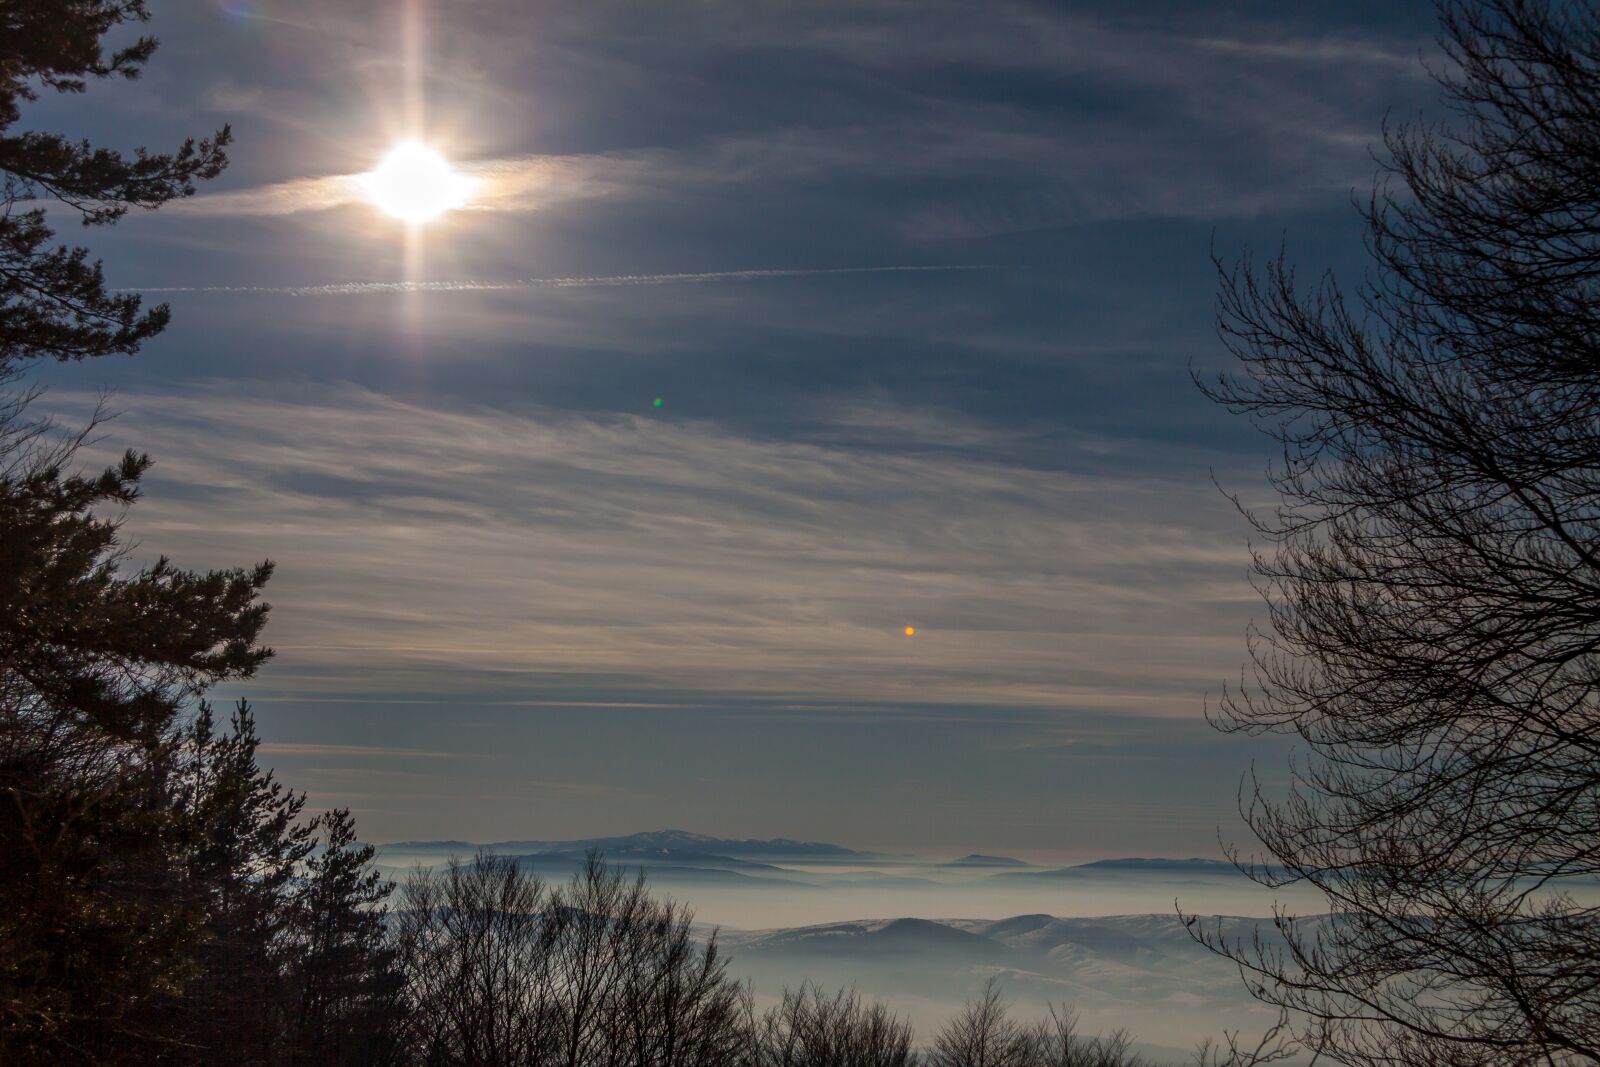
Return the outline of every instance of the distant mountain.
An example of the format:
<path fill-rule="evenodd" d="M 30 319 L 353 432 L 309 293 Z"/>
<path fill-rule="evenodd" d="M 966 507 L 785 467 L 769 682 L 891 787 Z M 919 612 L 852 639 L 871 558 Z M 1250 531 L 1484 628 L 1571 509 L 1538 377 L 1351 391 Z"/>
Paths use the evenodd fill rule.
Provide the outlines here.
<path fill-rule="evenodd" d="M 1020 1018 L 1043 1016 L 1050 1004 L 1070 1003 L 1090 1032 L 1127 1025 L 1155 1062 L 1177 1062 L 1185 1046 L 1226 1029 L 1242 1028 L 1256 1034 L 1272 1024 L 1272 1016 L 1251 998 L 1234 964 L 1197 943 L 1173 914 L 1072 918 L 1030 913 L 1000 920 L 908 919 L 845 922 L 765 931 L 722 930 L 719 937 L 735 976 L 751 979 L 758 993 L 768 994 L 809 981 L 826 988 L 854 987 L 864 995 L 907 1008 L 921 1035 L 933 1033 L 991 980 L 998 980 Z M 1207 929 L 1247 944 L 1258 934 L 1269 948 L 1279 936 L 1270 919 L 1211 917 Z"/>
<path fill-rule="evenodd" d="M 1156 858 L 1122 858 L 1093 861 L 1079 866 L 1084 868 L 1147 871 L 1207 871 L 1221 873 L 1234 873 L 1238 870 L 1232 863 L 1218 860 L 1196 858 L 1180 859 Z"/>
<path fill-rule="evenodd" d="M 946 867 L 1025 867 L 1029 865 L 1024 861 L 1008 857 L 977 854 L 971 854 L 942 865 Z"/>
<path fill-rule="evenodd" d="M 786 891 L 815 888 L 811 883 L 782 877 L 781 869 L 755 864 L 747 865 L 750 871 L 714 866 L 688 866 L 657 862 L 638 863 L 632 857 L 612 857 L 608 858 L 625 880 L 642 873 L 653 888 L 707 889 L 719 886 L 782 889 Z M 519 866 L 548 881 L 564 880 L 582 870 L 586 861 L 585 853 L 546 852 L 512 856 Z M 766 871 L 774 872 L 774 876 L 767 876 Z"/>
<path fill-rule="evenodd" d="M 780 872 L 782 868 L 757 861 L 708 852 L 667 848 L 607 848 L 602 850 L 606 860 L 613 864 L 636 864 L 653 868 L 659 865 L 726 868 L 755 871 Z M 524 854 L 524 858 L 570 862 L 579 866 L 587 860 L 588 848 L 574 849 L 537 849 Z M 497 853 L 512 854 L 513 842 L 492 846 Z"/>
<path fill-rule="evenodd" d="M 907 961 L 907 957 L 938 957 L 947 961 L 952 954 L 970 964 L 1006 962 L 1014 954 L 1008 946 L 987 937 L 930 920 L 903 918 L 899 919 L 828 924 L 771 932 L 739 945 L 739 952 L 754 958 L 765 956 L 821 956 L 848 959 L 853 965 Z"/>
<path fill-rule="evenodd" d="M 1046 879 L 1108 876 L 1124 873 L 1189 876 L 1209 875 L 1238 876 L 1239 870 L 1230 862 L 1197 858 L 1179 859 L 1157 858 L 1121 858 L 1095 861 L 1079 865 L 1040 871 L 1009 871 L 997 873 L 993 877 L 999 879 Z"/>
<path fill-rule="evenodd" d="M 955 949 L 965 952 L 979 951 L 987 955 L 1009 955 L 1020 952 L 1057 956 L 1065 949 L 1086 950 L 1127 963 L 1139 958 L 1152 961 L 1174 956 L 1208 963 L 1219 962 L 1225 972 L 1236 976 L 1236 969 L 1196 944 L 1189 931 L 1175 915 L 1165 914 L 1062 919 L 1045 914 L 1028 914 L 1001 920 L 929 920 L 910 918 L 856 921 L 762 931 L 724 931 L 723 945 L 747 955 L 824 951 L 830 954 L 843 953 L 859 959 L 891 948 L 898 951 L 911 948 L 931 954 Z M 1230 934 L 1272 927 L 1269 919 L 1223 918 L 1224 927 Z"/>
<path fill-rule="evenodd" d="M 388 844 L 383 848 L 395 851 L 473 851 L 480 847 L 502 853 L 585 852 L 593 848 L 609 855 L 639 855 L 651 850 L 727 858 L 754 857 L 859 860 L 871 855 L 832 844 L 784 839 L 726 839 L 678 830 L 663 830 L 623 836 L 568 840 L 520 840 L 495 842 L 482 845 L 460 841 L 411 841 Z"/>

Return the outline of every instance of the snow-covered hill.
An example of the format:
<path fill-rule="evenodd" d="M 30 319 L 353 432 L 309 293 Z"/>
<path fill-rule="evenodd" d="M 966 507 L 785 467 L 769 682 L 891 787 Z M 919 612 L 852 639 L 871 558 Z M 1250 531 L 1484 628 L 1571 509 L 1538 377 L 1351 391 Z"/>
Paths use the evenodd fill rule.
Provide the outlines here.
<path fill-rule="evenodd" d="M 1275 1016 L 1250 998 L 1234 965 L 1198 944 L 1174 914 L 1153 914 L 1084 918 L 1029 914 L 1004 919 L 868 920 L 759 931 L 724 931 L 719 940 L 732 956 L 732 971 L 751 980 L 760 996 L 771 996 L 807 980 L 828 987 L 851 985 L 910 1014 L 920 1030 L 929 1033 L 990 979 L 997 979 L 1020 1013 L 1035 1016 L 1053 1002 L 1077 1009 L 1091 1030 L 1126 1026 L 1144 1045 L 1176 1053 L 1220 1029 L 1264 1029 Z M 1232 938 L 1277 937 L 1269 919 L 1223 918 L 1222 929 Z"/>

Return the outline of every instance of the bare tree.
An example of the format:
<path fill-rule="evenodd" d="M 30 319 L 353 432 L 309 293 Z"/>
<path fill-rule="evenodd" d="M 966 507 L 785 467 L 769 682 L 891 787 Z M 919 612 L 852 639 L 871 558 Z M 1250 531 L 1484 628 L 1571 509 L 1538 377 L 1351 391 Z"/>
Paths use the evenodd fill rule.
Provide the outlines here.
<path fill-rule="evenodd" d="M 417 1062 L 434 1067 L 445 1065 L 508 1067 L 546 1062 L 559 1043 L 549 947 L 553 939 L 548 917 L 552 897 L 545 886 L 508 859 L 480 853 L 470 864 L 453 861 L 441 872 L 417 871 L 401 887 L 396 915 L 396 942 L 406 982 L 409 1040 Z"/>
<path fill-rule="evenodd" d="M 1105 1035 L 1087 1036 L 1079 1033 L 1077 1013 L 1066 1006 L 1051 1007 L 1047 1017 L 1030 1027 L 1012 1018 L 995 979 L 942 1029 L 927 1057 L 928 1067 L 1147 1067 L 1147 1061 L 1131 1051 L 1132 1037 L 1120 1028 Z M 1226 1067 L 1245 1067 L 1242 1060 Z"/>
<path fill-rule="evenodd" d="M 917 1063 L 911 1025 L 889 1011 L 885 1004 L 863 1002 L 855 990 L 842 990 L 829 997 L 818 987 L 806 985 L 795 991 L 785 990 L 781 1002 L 765 1014 L 755 1028 L 753 1067 L 913 1067 Z"/>
<path fill-rule="evenodd" d="M 1208 1037 L 1196 1045 L 1190 1062 L 1193 1067 L 1254 1067 L 1283 1062 L 1304 1054 L 1306 1048 L 1292 1038 L 1288 1011 L 1281 1009 L 1276 1023 L 1264 1032 L 1253 1046 L 1243 1039 L 1240 1031 L 1224 1031 L 1220 1039 Z M 1313 1067 L 1321 1056 L 1313 1051 L 1308 1062 Z"/>
<path fill-rule="evenodd" d="M 682 905 L 655 899 L 648 893 L 643 875 L 630 882 L 592 853 L 583 872 L 555 896 L 553 964 L 564 1017 L 565 1043 L 561 1062 L 573 1067 L 597 1064 L 660 1065 L 692 1064 L 707 1067 L 736 1063 L 746 1049 L 744 990 L 729 978 L 713 934 L 703 946 L 692 935 L 692 913 Z"/>
<path fill-rule="evenodd" d="M 1590 0 L 1465 0 L 1441 4 L 1447 67 L 1436 74 L 1455 116 L 1450 125 L 1405 125 L 1387 130 L 1388 173 L 1365 209 L 1375 270 L 1352 296 L 1330 280 L 1306 289 L 1283 260 L 1223 271 L 1220 330 L 1245 371 L 1207 384 L 1213 397 L 1256 420 L 1284 450 L 1273 478 L 1283 505 L 1251 517 L 1266 542 L 1255 562 L 1271 625 L 1252 635 L 1253 678 L 1225 697 L 1217 722 L 1226 730 L 1288 732 L 1306 746 L 1287 796 L 1268 800 L 1257 784 L 1245 790 L 1245 814 L 1271 861 L 1243 864 L 1264 883 L 1307 882 L 1325 895 L 1331 916 L 1311 923 L 1279 915 L 1283 941 L 1236 944 L 1202 923 L 1191 928 L 1239 962 L 1256 997 L 1294 1011 L 1300 1039 L 1331 1061 L 1354 1064 L 1600 1063 L 1600 913 L 1566 890 L 1600 872 L 1600 6 Z"/>
<path fill-rule="evenodd" d="M 430 1067 L 521 1067 L 531 1065 L 671 1067 L 737 1065 L 748 1049 L 748 1011 L 744 991 L 728 977 L 714 938 L 702 946 L 692 935 L 692 916 L 684 907 L 650 897 L 642 879 L 630 883 L 594 855 L 568 886 L 553 891 L 521 869 L 513 858 L 481 854 L 469 863 L 452 862 L 439 874 L 419 870 L 403 886 L 398 904 L 396 938 L 405 975 L 415 1060 Z"/>
<path fill-rule="evenodd" d="M 1035 1052 L 1033 1031 L 1010 1016 L 997 982 L 991 979 L 979 995 L 969 1002 L 960 1014 L 946 1023 L 936 1038 L 928 1057 L 929 1067 L 1032 1067 Z"/>
<path fill-rule="evenodd" d="M 1038 1067 L 1147 1067 L 1147 1061 L 1131 1051 L 1132 1037 L 1125 1029 L 1116 1029 L 1105 1035 L 1083 1036 L 1078 1031 L 1078 1018 L 1076 1012 L 1064 1006 L 1057 1008 L 1052 1005 L 1047 1018 L 1038 1023 L 1033 1032 L 1034 1053 L 1033 1062 Z"/>

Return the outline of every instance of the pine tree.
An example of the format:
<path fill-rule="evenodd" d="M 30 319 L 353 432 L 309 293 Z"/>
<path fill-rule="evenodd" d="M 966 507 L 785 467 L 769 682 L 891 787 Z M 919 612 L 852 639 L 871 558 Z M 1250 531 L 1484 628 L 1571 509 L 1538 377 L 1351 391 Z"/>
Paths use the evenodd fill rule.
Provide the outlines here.
<path fill-rule="evenodd" d="M 390 888 L 371 868 L 373 850 L 357 843 L 347 810 L 303 821 L 304 800 L 260 767 L 254 718 L 243 703 L 222 731 L 203 695 L 220 681 L 249 678 L 271 653 L 258 642 L 268 608 L 258 599 L 272 565 L 195 573 L 161 559 L 141 570 L 130 566 L 118 527 L 152 461 L 133 451 L 99 475 L 74 470 L 76 452 L 98 420 L 67 438 L 27 414 L 37 392 L 17 386 L 27 363 L 132 353 L 167 325 L 169 310 L 107 287 L 102 267 L 82 248 L 55 245 L 50 220 L 64 213 L 95 227 L 190 194 L 225 167 L 228 128 L 165 153 L 123 153 L 44 131 L 11 132 L 40 92 L 83 93 L 94 82 L 138 77 L 157 45 L 148 35 L 110 53 L 101 44 L 108 31 L 149 18 L 144 0 L 0 0 L 0 1063 L 375 1064 L 393 1059 L 400 980 L 385 938 L 383 903 Z"/>
<path fill-rule="evenodd" d="M 134 501 L 149 459 L 131 452 L 98 476 L 72 469 L 79 436 L 60 440 L 27 414 L 33 393 L 16 385 L 22 366 L 35 359 L 69 360 L 133 352 L 167 323 L 166 307 L 144 310 L 138 297 L 109 290 L 101 268 L 82 248 L 56 246 L 46 213 L 75 215 L 86 225 L 110 224 L 132 208 L 153 208 L 194 191 L 194 183 L 215 176 L 226 163 L 227 128 L 166 153 L 122 153 L 48 132 L 13 132 L 25 106 L 43 92 L 84 93 L 91 81 L 137 77 L 156 46 L 148 36 L 107 54 L 100 41 L 111 29 L 147 18 L 143 0 L 0 0 L 0 386 L 9 391 L 0 401 L 0 1063 L 125 1062 L 140 1048 L 170 1044 L 170 1034 L 146 1027 L 147 1009 L 191 978 L 205 912 L 183 895 L 182 830 L 175 817 L 178 723 L 183 708 L 217 681 L 249 676 L 270 653 L 257 642 L 267 608 L 257 600 L 271 566 L 203 573 L 183 571 L 163 559 L 144 569 L 129 568 L 116 516 Z"/>
<path fill-rule="evenodd" d="M 23 105 L 37 99 L 41 90 L 83 94 L 92 79 L 137 79 L 158 44 L 148 35 L 107 55 L 100 40 L 116 27 L 148 19 L 145 0 L 0 0 L 0 194 L 5 210 L 0 213 L 0 373 L 12 370 L 22 361 L 42 357 L 65 360 L 132 352 L 167 325 L 170 310 L 164 305 L 144 311 L 138 295 L 109 291 L 99 262 L 90 262 L 83 247 L 54 247 L 44 206 L 17 207 L 43 200 L 78 215 L 85 226 L 113 223 L 133 207 L 151 209 L 194 192 L 195 182 L 214 178 L 226 166 L 227 126 L 208 139 L 188 139 L 170 153 L 151 153 L 142 148 L 129 155 L 48 132 L 7 133 L 20 119 Z"/>
<path fill-rule="evenodd" d="M 48 464 L 0 475 L 0 799 L 0 1060 L 23 1063 L 29 1049 L 47 1063 L 65 1046 L 92 1057 L 135 1036 L 128 1028 L 139 1003 L 180 981 L 198 913 L 174 904 L 178 828 L 173 821 L 175 725 L 185 704 L 219 679 L 248 676 L 269 652 L 255 643 L 266 613 L 256 596 L 271 567 L 194 575 L 163 562 L 125 574 L 116 521 L 96 516 L 94 506 L 132 501 L 135 492 L 128 468 L 82 478 Z"/>
<path fill-rule="evenodd" d="M 271 1064 L 280 1042 L 281 1008 L 285 994 L 281 974 L 292 933 L 291 899 L 302 864 L 312 851 L 314 826 L 300 821 L 305 797 L 288 790 L 256 762 L 259 739 L 248 704 L 239 703 L 227 732 L 217 733 L 210 704 L 203 703 L 184 731 L 174 809 L 183 882 L 179 900 L 201 919 L 192 977 L 160 1014 L 173 1017 L 167 1029 L 182 1040 L 178 1061 L 209 1065 Z"/>
<path fill-rule="evenodd" d="M 403 981 L 386 931 L 384 906 L 394 886 L 373 869 L 374 847 L 356 841 L 354 821 L 347 809 L 333 809 L 316 820 L 322 839 L 321 848 L 307 861 L 304 881 L 293 899 L 293 942 L 287 959 L 286 1031 L 294 1065 L 337 1067 L 388 1063 L 397 1052 L 399 995 Z"/>

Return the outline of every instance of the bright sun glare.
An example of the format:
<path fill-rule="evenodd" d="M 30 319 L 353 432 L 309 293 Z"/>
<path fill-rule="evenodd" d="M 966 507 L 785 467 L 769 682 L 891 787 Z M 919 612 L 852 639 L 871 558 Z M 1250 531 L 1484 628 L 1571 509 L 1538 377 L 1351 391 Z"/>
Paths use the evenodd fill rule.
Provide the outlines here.
<path fill-rule="evenodd" d="M 394 146 L 373 171 L 361 176 L 363 190 L 372 203 L 387 214 L 412 224 L 427 222 L 465 203 L 476 183 L 471 179 L 456 172 L 445 158 L 432 148 L 415 141 L 407 141 Z"/>

